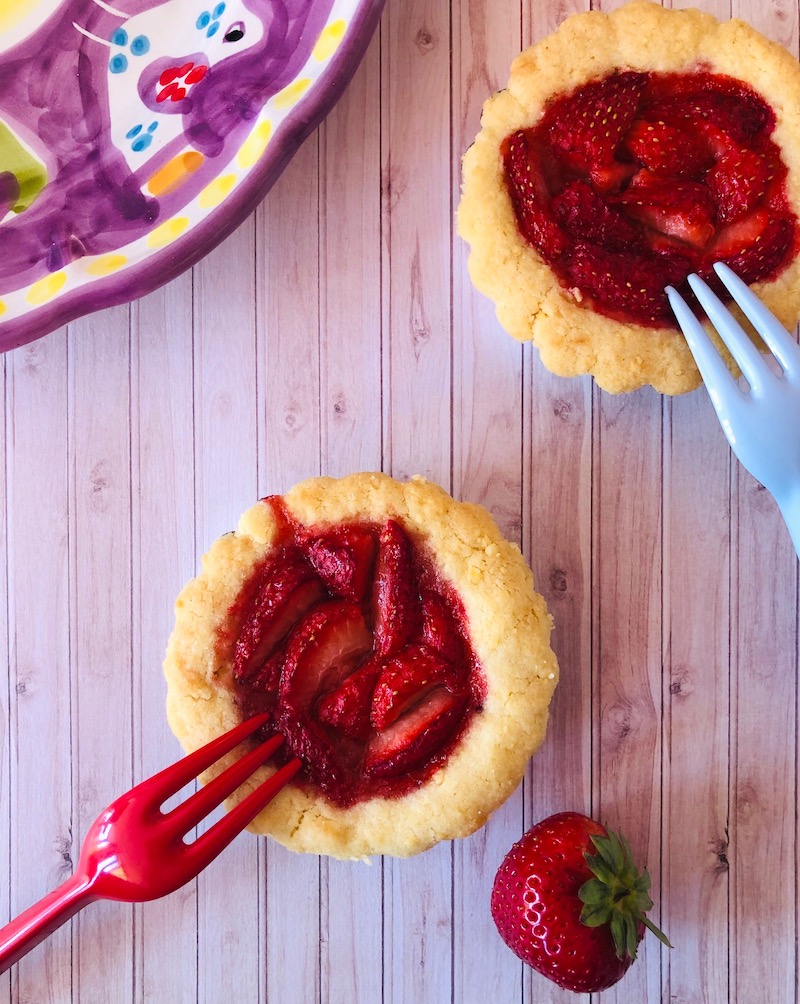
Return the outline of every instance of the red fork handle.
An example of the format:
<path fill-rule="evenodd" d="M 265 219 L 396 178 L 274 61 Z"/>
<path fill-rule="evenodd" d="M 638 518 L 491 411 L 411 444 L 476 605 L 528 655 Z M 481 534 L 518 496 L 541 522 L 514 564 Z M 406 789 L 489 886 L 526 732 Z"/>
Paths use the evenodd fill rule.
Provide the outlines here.
<path fill-rule="evenodd" d="M 5 971 L 96 897 L 91 890 L 92 881 L 84 876 L 74 875 L 67 880 L 0 930 L 0 974 Z"/>

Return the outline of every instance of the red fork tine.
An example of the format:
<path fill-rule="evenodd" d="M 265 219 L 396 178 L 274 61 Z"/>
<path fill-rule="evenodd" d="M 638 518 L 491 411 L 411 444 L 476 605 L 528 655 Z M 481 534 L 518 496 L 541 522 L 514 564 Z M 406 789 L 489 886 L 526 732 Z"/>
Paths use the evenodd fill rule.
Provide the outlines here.
<path fill-rule="evenodd" d="M 214 860 L 229 843 L 252 821 L 264 807 L 298 771 L 302 765 L 302 761 L 295 758 L 281 768 L 267 780 L 262 783 L 208 830 L 182 849 L 191 863 L 194 871 L 199 872 Z"/>
<path fill-rule="evenodd" d="M 230 731 L 224 734 L 143 782 L 134 789 L 137 794 L 154 800 L 158 799 L 157 807 L 211 766 L 224 755 L 232 750 L 270 720 L 270 715 L 265 713 L 252 717 Z"/>
<path fill-rule="evenodd" d="M 250 719 L 116 799 L 96 819 L 85 837 L 75 874 L 0 930 L 0 974 L 87 904 L 101 898 L 139 903 L 171 893 L 195 876 L 223 850 L 300 769 L 303 763 L 295 757 L 262 783 L 227 814 L 192 843 L 186 844 L 181 838 L 272 755 L 285 740 L 277 734 L 258 745 L 172 811 L 163 814 L 159 808 L 169 798 L 266 724 L 271 717 L 266 713 Z"/>
<path fill-rule="evenodd" d="M 165 814 L 163 825 L 169 825 L 169 829 L 177 836 L 182 836 L 199 823 L 228 796 L 234 792 L 257 768 L 274 754 L 284 741 L 283 736 L 277 734 L 256 747 L 229 767 L 210 782 L 192 795 L 185 801 Z"/>

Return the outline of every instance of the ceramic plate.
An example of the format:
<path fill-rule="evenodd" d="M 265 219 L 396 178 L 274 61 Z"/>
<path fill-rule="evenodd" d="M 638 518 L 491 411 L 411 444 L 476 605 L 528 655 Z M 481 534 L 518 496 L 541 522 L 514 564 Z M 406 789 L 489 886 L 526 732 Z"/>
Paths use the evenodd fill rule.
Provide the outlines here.
<path fill-rule="evenodd" d="M 0 0 L 0 351 L 25 343 L 80 315 L 140 296 L 169 280 L 207 253 L 239 224 L 265 194 L 299 145 L 333 104 L 349 80 L 376 25 L 385 0 L 69 0 Z"/>

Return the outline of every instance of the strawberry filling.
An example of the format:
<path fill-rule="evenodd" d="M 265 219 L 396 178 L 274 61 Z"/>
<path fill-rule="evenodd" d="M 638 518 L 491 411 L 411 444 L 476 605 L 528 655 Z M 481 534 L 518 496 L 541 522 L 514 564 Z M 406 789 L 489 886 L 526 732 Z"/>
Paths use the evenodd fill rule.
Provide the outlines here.
<path fill-rule="evenodd" d="M 232 663 L 231 684 L 243 718 L 266 710 L 272 717 L 266 729 L 277 728 L 287 738 L 279 758 L 302 757 L 306 765 L 299 782 L 323 791 L 329 799 L 344 807 L 374 796 L 397 797 L 421 785 L 444 762 L 483 703 L 483 674 L 469 639 L 465 611 L 455 591 L 441 579 L 431 553 L 391 518 L 382 525 L 356 522 L 319 530 L 301 527 L 289 516 L 278 497 L 265 500 L 278 516 L 279 543 L 253 574 L 231 609 L 228 623 L 219 636 L 220 654 Z"/>
<path fill-rule="evenodd" d="M 711 269 L 716 261 L 725 261 L 749 283 L 774 279 L 798 251 L 798 227 L 786 195 L 786 169 L 772 135 L 776 118 L 767 104 L 745 83 L 706 71 L 687 74 L 617 72 L 551 100 L 537 126 L 508 135 L 501 148 L 507 185 L 521 235 L 534 246 L 577 302 L 615 319 L 653 327 L 676 326 L 663 288 L 669 284 L 682 288 L 689 273 L 697 272 L 723 297 L 729 297 Z"/>

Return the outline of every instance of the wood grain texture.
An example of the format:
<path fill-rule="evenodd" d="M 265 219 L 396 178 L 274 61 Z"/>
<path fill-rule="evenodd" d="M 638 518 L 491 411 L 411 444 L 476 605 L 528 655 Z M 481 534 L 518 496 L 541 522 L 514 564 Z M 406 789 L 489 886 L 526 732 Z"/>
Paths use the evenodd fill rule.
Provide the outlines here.
<path fill-rule="evenodd" d="M 383 438 L 382 420 L 381 351 L 383 346 L 381 268 L 382 229 L 380 63 L 380 38 L 376 39 L 350 86 L 346 102 L 339 103 L 320 129 L 320 396 L 319 400 L 321 472 L 337 477 L 356 470 L 381 470 Z M 380 862 L 353 865 L 323 858 L 320 862 L 320 998 L 335 1004 L 382 999 L 384 869 Z M 342 155 L 351 146 L 361 154 L 357 157 Z"/>
<path fill-rule="evenodd" d="M 254 227 L 252 218 L 219 248 L 194 268 L 194 287 L 204 289 L 204 296 L 195 297 L 193 359 L 194 385 L 194 495 L 196 539 L 200 550 L 204 552 L 215 538 L 235 527 L 238 516 L 257 494 L 256 408 L 258 391 L 252 375 L 256 369 L 256 345 L 253 297 L 231 295 L 241 283 L 251 284 L 254 271 Z M 197 923 L 198 997 L 218 1001 L 225 992 L 234 1000 L 257 1001 L 264 971 L 261 962 L 264 929 L 261 919 L 263 879 L 262 850 L 255 841 L 240 841 L 228 850 L 226 863 L 218 859 L 197 879 Z"/>
<path fill-rule="evenodd" d="M 592 700 L 595 630 L 593 626 L 593 515 L 596 501 L 593 493 L 595 401 L 590 381 L 557 379 L 543 368 L 535 351 L 525 352 L 524 411 L 525 430 L 523 515 L 525 531 L 525 552 L 530 560 L 538 590 L 545 596 L 554 622 L 553 645 L 560 665 L 560 682 L 553 699 L 547 740 L 529 768 L 525 786 L 524 829 L 553 812 L 574 808 L 589 813 L 595 808 L 592 789 L 594 720 Z M 551 33 L 564 18 L 584 8 L 577 2 L 532 4 L 523 6 L 523 47 Z M 544 980 L 528 968 L 523 968 L 524 999 L 542 1004 L 564 1004 L 571 1000 L 589 1000 L 585 994 L 579 997 Z M 570 471 L 568 478 L 553 477 L 554 470 Z"/>
<path fill-rule="evenodd" d="M 768 988 L 776 1000 L 791 999 L 797 992 L 797 919 L 795 890 L 766 866 L 777 855 L 796 858 L 797 823 L 797 799 L 797 713 L 798 691 L 798 565 L 786 544 L 786 531 L 769 494 L 737 465 L 732 482 L 732 505 L 736 508 L 735 539 L 731 572 L 732 621 L 731 630 L 731 826 L 733 859 L 731 898 L 731 983 L 743 1002 Z M 732 12 L 783 44 L 798 57 L 798 9 L 796 4 L 777 0 L 766 7 L 752 0 L 735 0 Z M 767 950 L 764 927 L 753 907 L 766 894 L 771 898 L 776 944 Z"/>
<path fill-rule="evenodd" d="M 9 627 L 9 577 L 8 495 L 7 466 L 5 462 L 0 467 L 0 490 L 3 494 L 4 503 L 0 508 L 0 538 L 5 548 L 3 560 L 5 574 L 0 574 L 0 665 L 8 666 L 0 692 L 0 798 L 0 852 L 4 864 L 0 869 L 0 924 L 6 924 L 17 911 L 13 900 L 11 875 L 12 869 L 11 834 L 12 805 L 11 800 L 11 752 L 12 728 L 11 723 L 12 709 L 11 682 L 12 670 Z M 10 362 L 7 355 L 0 358 L 0 377 L 2 384 L 0 391 L 0 440 L 4 445 L 8 443 L 7 403 Z M 19 966 L 16 973 L 12 970 L 0 976 L 0 999 L 10 1000 L 12 981 L 17 977 Z"/>
<path fill-rule="evenodd" d="M 727 998 L 730 977 L 727 946 L 730 885 L 729 769 L 730 677 L 730 559 L 731 517 L 729 495 L 731 460 L 725 439 L 715 435 L 716 421 L 709 399 L 692 394 L 669 405 L 669 435 L 665 435 L 664 478 L 663 658 L 662 693 L 664 730 L 662 754 L 664 820 L 670 823 L 663 834 L 660 887 L 679 893 L 663 900 L 662 922 L 667 931 L 682 929 L 696 917 L 704 918 L 697 937 L 682 949 L 680 967 L 672 951 L 666 957 L 671 983 L 681 1001 L 709 1003 Z M 702 616 L 698 616 L 698 562 L 710 570 L 703 578 Z M 681 823 L 689 818 L 694 822 L 690 828 Z"/>
<path fill-rule="evenodd" d="M 384 469 L 399 479 L 419 473 L 449 488 L 451 477 L 451 410 L 452 390 L 450 286 L 452 206 L 449 194 L 451 179 L 450 54 L 451 41 L 449 4 L 444 0 L 426 0 L 408 5 L 389 3 L 381 36 L 382 50 L 384 238 L 383 292 L 386 299 L 388 324 L 384 362 Z M 452 849 L 441 844 L 426 854 L 407 861 L 387 859 L 385 867 L 384 948 L 385 1004 L 400 1004 L 412 1000 L 449 1000 L 452 993 Z M 406 110 L 425 107 L 425 116 L 410 116 Z"/>
<path fill-rule="evenodd" d="M 521 503 L 523 492 L 523 353 L 521 347 L 497 328 L 492 304 L 474 290 L 466 271 L 467 248 L 456 235 L 453 245 L 453 419 L 453 490 L 456 496 L 486 505 L 507 537 L 522 544 Z M 491 922 L 488 904 L 497 864 L 519 834 L 522 816 L 522 792 L 521 788 L 474 837 L 454 846 L 453 953 L 453 1000 L 518 1000 L 521 992 L 521 966 L 507 965 L 507 949 L 497 935 L 487 940 L 484 933 Z M 497 18 L 488 4 L 471 2 L 458 9 L 453 20 L 452 133 L 454 151 L 466 150 L 478 130 L 482 103 L 488 94 L 503 86 L 508 70 L 507 53 L 520 47 L 520 25 L 509 19 Z M 453 205 L 457 205 L 460 188 L 460 163 L 453 157 Z M 477 944 L 485 962 L 479 969 L 470 964 Z"/>
<path fill-rule="evenodd" d="M 12 907 L 14 914 L 65 879 L 72 869 L 72 758 L 69 623 L 66 617 L 39 618 L 26 615 L 28 609 L 64 610 L 69 596 L 68 552 L 69 472 L 67 464 L 67 341 L 63 334 L 35 344 L 8 361 L 8 437 L 13 444 L 13 463 L 7 466 L 9 571 L 9 712 L 10 762 L 9 779 L 11 846 L 21 848 L 10 864 Z M 43 960 L 24 959 L 17 968 L 15 989 L 21 999 L 55 1001 L 70 994 L 72 982 L 69 962 L 70 932 L 64 929 L 43 947 Z M 46 759 L 41 756 L 41 736 L 48 736 L 52 748 Z M 45 791 L 48 797 L 31 799 L 30 791 Z"/>
<path fill-rule="evenodd" d="M 87 318 L 71 324 L 68 337 L 68 413 L 70 478 L 69 531 L 70 553 L 70 602 L 67 606 L 70 637 L 72 756 L 72 827 L 78 841 L 105 805 L 132 785 L 131 561 L 130 426 L 130 307 L 118 307 L 106 313 L 102 326 Z M 133 1000 L 133 907 L 101 902 L 72 921 L 77 935 L 73 953 L 73 992 L 89 1002 Z M 103 959 L 104 981 L 97 981 L 98 960 Z"/>
<path fill-rule="evenodd" d="M 259 352 L 264 375 L 261 403 L 265 423 L 261 428 L 265 441 L 266 459 L 260 474 L 263 494 L 279 492 L 302 479 L 322 473 L 320 450 L 320 320 L 319 135 L 315 135 L 300 151 L 295 162 L 299 170 L 285 174 L 263 206 L 257 233 L 257 320 L 260 335 Z M 266 927 L 271 948 L 266 971 L 267 1000 L 292 999 L 306 993 L 314 1000 L 320 996 L 320 948 L 323 932 L 320 928 L 320 859 L 292 854 L 281 847 L 269 845 L 266 860 Z M 276 235 L 293 235 L 289 241 Z"/>
<path fill-rule="evenodd" d="M 156 670 L 163 656 L 164 638 L 171 628 L 173 600 L 185 581 L 195 572 L 196 540 L 194 517 L 194 437 L 192 407 L 193 369 L 185 363 L 192 358 L 192 305 L 193 277 L 190 273 L 132 305 L 131 386 L 132 607 L 132 643 L 134 768 L 137 780 L 154 774 L 164 765 L 166 752 L 181 753 L 162 712 L 166 689 Z M 135 999 L 176 1001 L 197 994 L 197 883 L 192 882 L 173 896 L 135 909 Z"/>
<path fill-rule="evenodd" d="M 161 662 L 178 589 L 198 568 L 200 555 L 255 500 L 310 476 L 380 468 L 400 477 L 424 473 L 461 498 L 482 502 L 527 556 L 551 610 L 561 674 L 547 739 L 517 791 L 478 834 L 412 859 L 349 863 L 292 854 L 272 842 L 243 836 L 199 879 L 163 901 L 137 906 L 95 904 L 0 979 L 0 1004 L 256 1004 L 568 1004 L 785 1004 L 798 1000 L 798 565 L 774 502 L 732 459 L 704 391 L 669 401 L 648 390 L 613 399 L 585 380 L 560 380 L 543 369 L 535 351 L 506 337 L 466 273 L 466 250 L 454 231 L 462 153 L 477 132 L 483 99 L 505 83 L 512 57 L 586 4 L 576 0 L 389 0 L 381 26 L 348 91 L 250 220 L 191 272 L 137 303 L 90 316 L 0 360 L 0 844 L 0 921 L 19 911 L 67 875 L 89 822 L 112 797 L 180 755 L 165 721 Z M 567 807 L 585 810 L 624 830 L 653 877 L 654 914 L 676 946 L 670 952 L 648 938 L 634 968 L 615 989 L 589 998 L 563 992 L 518 962 L 499 940 L 488 911 L 492 878 L 506 850 L 533 821 Z M 717 17 L 740 16 L 798 54 L 798 0 L 698 0 Z"/>

